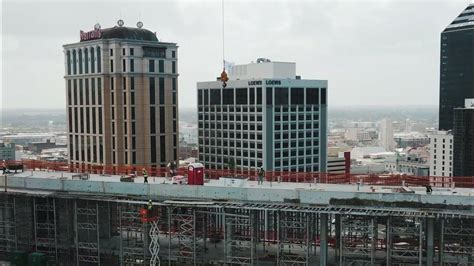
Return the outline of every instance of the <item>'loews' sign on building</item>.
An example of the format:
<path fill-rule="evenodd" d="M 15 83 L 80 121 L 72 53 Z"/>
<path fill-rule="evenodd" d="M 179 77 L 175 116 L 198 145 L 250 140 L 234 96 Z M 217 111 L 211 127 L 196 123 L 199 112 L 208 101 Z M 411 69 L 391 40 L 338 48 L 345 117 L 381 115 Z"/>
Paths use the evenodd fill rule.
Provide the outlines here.
<path fill-rule="evenodd" d="M 102 37 L 102 33 L 101 29 L 95 29 L 93 30 L 88 32 L 80 31 L 80 41 L 84 41 L 96 39 L 100 39 Z"/>
<path fill-rule="evenodd" d="M 265 80 L 265 85 L 281 85 L 281 80 Z M 250 80 L 252 81 L 248 81 L 248 85 L 251 86 L 258 85 L 262 85 L 262 81 L 260 80 Z"/>

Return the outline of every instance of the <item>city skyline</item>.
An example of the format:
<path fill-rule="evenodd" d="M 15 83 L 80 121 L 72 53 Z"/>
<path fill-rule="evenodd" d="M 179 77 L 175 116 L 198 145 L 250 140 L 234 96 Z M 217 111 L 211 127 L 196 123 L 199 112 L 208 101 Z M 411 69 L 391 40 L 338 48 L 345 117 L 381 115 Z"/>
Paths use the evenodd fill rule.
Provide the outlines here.
<path fill-rule="evenodd" d="M 315 76 L 330 80 L 331 92 L 329 104 L 334 106 L 349 105 L 437 105 L 439 85 L 439 34 L 466 5 L 467 1 L 421 2 L 411 3 L 395 1 L 364 2 L 364 9 L 359 8 L 359 1 L 333 3 L 321 2 L 310 3 L 306 2 L 289 3 L 281 2 L 270 5 L 266 2 L 254 4 L 247 2 L 242 3 L 226 2 L 226 59 L 239 64 L 248 63 L 259 57 L 266 57 L 276 61 L 292 61 L 298 64 L 297 72 L 304 78 Z M 139 19 L 163 41 L 176 41 L 180 47 L 181 54 L 179 63 L 181 87 L 180 101 L 189 103 L 186 107 L 195 107 L 196 91 L 195 82 L 214 79 L 221 71 L 221 25 L 220 2 L 207 2 L 161 2 L 156 4 L 145 2 L 137 4 L 125 3 L 116 8 L 110 8 L 105 2 L 96 4 L 92 7 L 85 3 L 75 2 L 66 4 L 46 2 L 34 3 L 23 2 L 17 3 L 5 2 L 2 9 L 3 16 L 2 77 L 3 94 L 2 107 L 63 108 L 66 97 L 63 90 L 64 82 L 56 73 L 65 68 L 61 45 L 79 39 L 79 30 L 89 31 L 97 21 L 104 27 L 114 26 L 120 17 L 125 21 L 125 26 L 134 27 Z M 25 72 L 30 76 L 28 86 L 22 86 Z M 159 16 L 153 14 L 154 6 L 159 7 Z M 267 16 L 248 16 L 248 14 L 270 14 Z M 39 7 L 51 12 L 35 12 Z M 48 71 L 33 71 L 47 66 Z M 390 23 L 401 16 L 405 19 Z M 256 29 L 252 24 L 263 25 Z M 428 12 L 419 12 L 421 7 Z M 371 19 L 363 19 L 370 15 Z M 68 13 L 73 8 L 75 12 Z M 379 74 L 373 75 L 376 70 Z"/>

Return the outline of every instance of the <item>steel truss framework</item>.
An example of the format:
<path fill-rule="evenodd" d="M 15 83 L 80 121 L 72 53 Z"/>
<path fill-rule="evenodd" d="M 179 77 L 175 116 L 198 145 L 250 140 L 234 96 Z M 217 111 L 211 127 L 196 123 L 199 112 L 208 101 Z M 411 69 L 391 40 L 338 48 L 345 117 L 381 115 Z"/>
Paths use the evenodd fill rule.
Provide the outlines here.
<path fill-rule="evenodd" d="M 149 233 L 147 224 L 142 222 L 139 213 L 141 207 L 145 206 L 145 201 L 142 205 L 126 203 L 118 205 L 119 221 L 119 226 L 118 230 L 120 239 L 120 261 L 126 265 L 142 265 L 150 258 L 149 249 Z"/>
<path fill-rule="evenodd" d="M 373 265 L 375 262 L 375 256 L 377 236 L 377 217 L 363 216 L 354 216 L 350 215 L 340 217 L 340 240 L 339 244 L 340 250 L 340 260 L 343 264 L 362 265 Z"/>
<path fill-rule="evenodd" d="M 33 210 L 35 238 L 36 251 L 47 254 L 48 256 L 53 257 L 58 260 L 57 226 L 56 199 L 48 197 L 42 197 L 38 198 L 33 198 L 33 204 L 34 212 Z"/>
<path fill-rule="evenodd" d="M 74 201 L 75 222 L 76 242 L 76 247 L 77 265 L 83 262 L 84 263 L 95 264 L 100 265 L 100 254 L 99 217 L 99 202 L 95 201 Z"/>
<path fill-rule="evenodd" d="M 4 255 L 3 257 L 8 253 L 16 250 L 17 246 L 16 232 L 17 230 L 16 225 L 15 202 L 15 198 L 5 194 L 2 197 L 2 201 L 0 204 L 0 254 Z"/>
<path fill-rule="evenodd" d="M 474 238 L 474 213 L 468 211 L 446 210 L 421 211 L 409 208 L 315 207 L 303 207 L 293 204 L 264 204 L 217 202 L 202 204 L 187 202 L 154 202 L 159 218 L 150 224 L 142 222 L 139 210 L 145 205 L 146 200 L 115 199 L 106 197 L 94 198 L 61 197 L 61 195 L 41 196 L 9 195 L 3 198 L 0 207 L 0 243 L 4 247 L 3 255 L 15 250 L 44 252 L 57 259 L 58 249 L 62 255 L 72 253 L 69 263 L 80 265 L 198 265 L 206 264 L 249 265 L 316 265 L 322 263 L 348 265 L 400 265 L 473 264 Z M 34 228 L 28 237 L 28 230 L 13 230 L 14 222 L 20 220 Z M 71 206 L 71 217 L 58 219 L 57 212 L 64 206 Z M 68 227 L 63 224 L 67 222 L 72 229 L 70 239 L 57 229 Z M 26 244 L 12 239 L 31 239 L 29 249 Z M 328 247 L 334 251 L 329 256 L 324 252 Z M 319 243 L 328 243 L 323 249 Z"/>

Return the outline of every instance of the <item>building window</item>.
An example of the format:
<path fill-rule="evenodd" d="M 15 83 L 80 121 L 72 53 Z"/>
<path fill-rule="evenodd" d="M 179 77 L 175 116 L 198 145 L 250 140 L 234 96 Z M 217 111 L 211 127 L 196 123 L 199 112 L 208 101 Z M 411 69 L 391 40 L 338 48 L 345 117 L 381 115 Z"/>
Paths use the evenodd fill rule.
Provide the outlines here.
<path fill-rule="evenodd" d="M 134 59 L 130 59 L 130 72 L 134 72 Z"/>
<path fill-rule="evenodd" d="M 159 66 L 159 71 L 160 73 L 164 73 L 164 60 L 158 60 Z"/>
<path fill-rule="evenodd" d="M 94 73 L 95 71 L 95 66 L 94 53 L 94 49 L 92 46 L 90 49 L 90 54 L 91 60 L 90 58 L 91 64 L 91 73 Z"/>
<path fill-rule="evenodd" d="M 101 73 L 101 52 L 100 47 L 97 47 L 97 72 L 100 73 Z"/>
<path fill-rule="evenodd" d="M 172 58 L 176 58 L 176 51 L 172 51 Z"/>
<path fill-rule="evenodd" d="M 150 77 L 149 80 L 149 90 L 150 104 L 154 105 L 155 103 L 155 79 L 154 77 Z"/>
<path fill-rule="evenodd" d="M 173 74 L 176 73 L 176 61 L 172 61 L 172 72 Z"/>
<path fill-rule="evenodd" d="M 85 74 L 88 74 L 89 72 L 89 61 L 88 50 L 86 47 L 84 50 L 84 62 L 85 70 Z"/>
<path fill-rule="evenodd" d="M 71 80 L 68 80 L 67 83 L 67 92 L 68 100 L 67 104 L 70 105 L 72 104 L 72 95 Z"/>
<path fill-rule="evenodd" d="M 295 105 L 304 104 L 304 89 L 302 88 L 292 88 L 291 91 L 291 104 Z"/>
<path fill-rule="evenodd" d="M 156 132 L 156 118 L 155 107 L 150 107 L 150 132 L 151 134 L 155 134 Z"/>
<path fill-rule="evenodd" d="M 73 50 L 73 60 L 72 58 L 73 66 L 73 74 L 76 75 L 77 73 L 77 61 L 76 54 L 76 50 Z"/>
<path fill-rule="evenodd" d="M 159 103 L 163 105 L 164 103 L 165 105 L 165 85 L 164 78 L 160 77 L 159 80 Z"/>
<path fill-rule="evenodd" d="M 67 60 L 66 58 L 67 64 L 67 74 L 70 75 L 71 75 L 71 55 L 70 51 L 67 51 Z"/>
<path fill-rule="evenodd" d="M 166 162 L 166 147 L 165 136 L 160 136 L 160 158 L 161 162 Z"/>
<path fill-rule="evenodd" d="M 257 89 L 257 103 L 258 105 L 262 104 L 262 89 L 263 88 L 259 87 Z"/>
<path fill-rule="evenodd" d="M 130 48 L 130 56 L 134 56 L 134 48 Z"/>
<path fill-rule="evenodd" d="M 98 87 L 98 105 L 101 105 L 102 103 L 102 87 L 101 78 L 99 78 L 97 79 Z"/>
<path fill-rule="evenodd" d="M 156 136 L 151 136 L 151 163 L 156 163 Z"/>
<path fill-rule="evenodd" d="M 236 98 L 236 104 L 238 104 L 247 105 L 248 99 L 247 89 L 245 88 L 240 88 L 235 90 Z"/>
<path fill-rule="evenodd" d="M 273 98 L 272 91 L 273 91 L 271 87 L 267 87 L 269 88 L 266 88 L 266 104 L 268 105 L 272 105 L 273 103 Z"/>
<path fill-rule="evenodd" d="M 112 55 L 113 57 L 113 49 L 111 48 L 109 53 L 111 57 Z"/>
<path fill-rule="evenodd" d="M 234 103 L 234 90 L 232 89 L 224 89 L 226 90 L 222 90 L 223 98 L 223 104 L 226 105 L 233 105 Z M 206 99 L 208 97 L 205 97 L 205 101 Z M 206 105 L 206 100 L 205 103 Z M 206 91 L 207 93 L 207 90 Z"/>
<path fill-rule="evenodd" d="M 275 88 L 275 105 L 288 105 L 289 100 L 288 93 L 288 88 Z M 270 103 L 271 105 L 271 101 L 270 99 Z M 267 92 L 268 94 L 268 89 Z M 268 100 L 267 101 L 268 103 Z"/>
<path fill-rule="evenodd" d="M 165 109 L 164 107 L 160 107 L 160 133 L 165 133 Z"/>
<path fill-rule="evenodd" d="M 114 72 L 114 67 L 113 62 L 114 64 L 113 59 L 111 59 L 110 62 L 110 72 Z"/>
<path fill-rule="evenodd" d="M 78 54 L 79 58 L 78 62 L 79 66 L 79 74 L 83 74 L 83 69 L 82 65 L 83 67 L 82 51 L 83 50 L 79 49 L 79 53 Z"/>
<path fill-rule="evenodd" d="M 155 65 L 154 60 L 149 60 L 149 72 L 155 72 Z"/>
<path fill-rule="evenodd" d="M 126 59 L 123 59 L 122 62 L 122 72 L 126 72 Z"/>
<path fill-rule="evenodd" d="M 126 54 L 126 49 L 124 48 L 122 48 L 122 55 L 125 56 Z"/>

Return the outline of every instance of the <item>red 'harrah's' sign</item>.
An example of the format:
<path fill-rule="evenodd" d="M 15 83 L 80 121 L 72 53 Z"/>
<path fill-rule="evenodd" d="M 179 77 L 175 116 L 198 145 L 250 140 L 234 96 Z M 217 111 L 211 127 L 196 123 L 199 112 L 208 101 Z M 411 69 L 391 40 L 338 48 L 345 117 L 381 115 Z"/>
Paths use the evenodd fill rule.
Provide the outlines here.
<path fill-rule="evenodd" d="M 80 41 L 85 41 L 95 39 L 100 39 L 102 35 L 102 33 L 101 29 L 97 29 L 87 32 L 85 32 L 81 30 L 80 33 Z"/>

